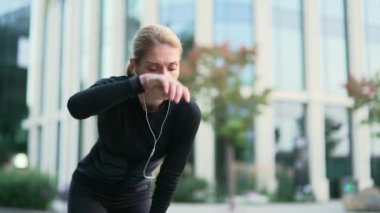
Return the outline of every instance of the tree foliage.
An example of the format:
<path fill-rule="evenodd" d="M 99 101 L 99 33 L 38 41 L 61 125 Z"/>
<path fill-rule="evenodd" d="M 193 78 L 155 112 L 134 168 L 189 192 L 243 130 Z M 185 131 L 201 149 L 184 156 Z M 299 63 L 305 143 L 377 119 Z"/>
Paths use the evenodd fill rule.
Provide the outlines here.
<path fill-rule="evenodd" d="M 255 60 L 256 52 L 255 48 L 251 48 L 241 47 L 240 50 L 233 50 L 226 44 L 221 45 L 209 46 L 196 45 L 188 53 L 181 66 L 181 81 L 188 86 L 193 96 L 201 101 L 205 106 L 202 111 L 205 120 L 210 121 L 213 125 L 217 136 L 224 138 L 238 146 L 243 144 L 247 139 L 247 129 L 252 127 L 253 118 L 260 113 L 260 106 L 267 104 L 267 98 L 270 92 L 269 88 L 260 92 L 253 92 L 253 85 L 245 86 L 242 73 L 246 69 L 252 68 Z"/>
<path fill-rule="evenodd" d="M 370 114 L 367 119 L 362 122 L 370 124 L 375 124 L 380 123 L 380 74 L 376 74 L 373 78 L 369 79 L 362 78 L 360 79 L 354 77 L 350 75 L 347 82 L 345 86 L 349 96 L 354 99 L 354 104 L 353 109 L 356 110 L 364 106 L 368 107 Z"/>

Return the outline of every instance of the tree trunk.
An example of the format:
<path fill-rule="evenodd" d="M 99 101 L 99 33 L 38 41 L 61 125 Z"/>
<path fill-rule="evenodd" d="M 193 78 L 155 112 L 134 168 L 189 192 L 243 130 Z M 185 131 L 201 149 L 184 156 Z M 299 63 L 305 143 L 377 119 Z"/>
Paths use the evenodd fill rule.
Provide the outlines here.
<path fill-rule="evenodd" d="M 228 188 L 229 208 L 230 212 L 233 212 L 235 208 L 235 202 L 234 197 L 236 193 L 236 183 L 235 164 L 235 148 L 233 143 L 229 141 L 226 143 L 227 167 L 227 176 Z"/>

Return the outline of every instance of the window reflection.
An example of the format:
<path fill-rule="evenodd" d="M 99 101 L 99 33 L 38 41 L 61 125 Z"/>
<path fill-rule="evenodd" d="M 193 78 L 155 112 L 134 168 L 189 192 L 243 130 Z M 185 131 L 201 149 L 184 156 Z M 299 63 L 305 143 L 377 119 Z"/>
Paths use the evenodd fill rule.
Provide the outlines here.
<path fill-rule="evenodd" d="M 325 112 L 325 137 L 326 159 L 326 164 L 327 176 L 330 182 L 330 196 L 333 198 L 338 198 L 341 196 L 340 185 L 342 179 L 352 174 L 350 150 L 350 142 L 351 138 L 350 131 L 350 119 L 348 111 L 346 108 L 338 107 L 326 107 Z"/>
<path fill-rule="evenodd" d="M 378 12 L 380 9 L 380 0 L 364 0 L 364 7 L 366 39 L 367 59 L 368 69 L 370 76 L 372 76 L 380 72 L 380 62 L 379 58 L 380 54 L 380 13 Z"/>
<path fill-rule="evenodd" d="M 309 186 L 308 163 L 308 154 L 307 141 L 305 136 L 306 110 L 305 104 L 289 103 L 285 103 L 283 102 L 275 104 L 275 131 L 276 153 L 276 162 L 277 166 L 276 171 L 279 186 L 279 190 L 277 195 L 279 199 L 286 201 L 292 201 L 297 198 L 297 195 L 303 194 L 302 198 L 305 197 L 305 189 Z M 292 196 L 288 196 L 290 192 Z"/>
<path fill-rule="evenodd" d="M 349 156 L 349 119 L 347 110 L 345 108 L 333 107 L 326 107 L 325 126 L 325 137 L 327 149 L 326 148 L 326 153 L 330 158 L 335 157 Z"/>
<path fill-rule="evenodd" d="M 322 82 L 325 92 L 332 95 L 345 95 L 346 93 L 343 85 L 347 80 L 348 69 L 347 64 L 347 54 L 346 33 L 345 20 L 346 22 L 345 7 L 345 0 L 337 0 L 333 1 L 329 0 L 321 0 L 321 16 L 322 44 L 323 77 L 323 81 Z"/>
<path fill-rule="evenodd" d="M 193 47 L 194 36 L 195 4 L 195 0 L 160 0 L 160 23 L 171 28 L 179 37 L 181 40 L 183 48 L 183 55 L 186 55 L 188 51 Z"/>
<path fill-rule="evenodd" d="M 161 24 L 168 26 L 181 36 L 181 35 L 186 34 L 193 34 L 194 30 L 194 9 L 195 5 L 193 0 L 160 0 L 160 20 Z"/>
<path fill-rule="evenodd" d="M 379 14 L 380 6 L 380 0 L 363 0 L 364 11 L 364 15 L 365 35 L 367 63 L 367 72 L 371 77 L 380 72 L 380 62 L 379 58 L 380 54 L 380 12 Z M 375 185 L 380 186 L 380 125 L 371 125 L 371 144 L 370 148 L 371 152 L 371 176 L 375 183 Z"/>
<path fill-rule="evenodd" d="M 218 44 L 222 44 L 227 43 L 233 49 L 238 50 L 241 46 L 252 47 L 254 44 L 254 37 L 253 10 L 254 12 L 253 6 L 254 0 L 215 0 L 215 35 L 215 42 Z M 243 84 L 251 86 L 253 82 L 253 78 L 254 68 L 252 65 L 241 71 L 241 77 Z"/>
<path fill-rule="evenodd" d="M 370 147 L 371 163 L 371 176 L 374 181 L 376 186 L 380 186 L 380 125 L 378 124 L 376 125 L 372 125 L 371 128 L 371 142 L 372 142 Z"/>
<path fill-rule="evenodd" d="M 274 56 L 273 60 L 274 76 L 274 84 L 277 89 L 292 91 L 300 91 L 304 90 L 304 74 L 303 39 L 302 16 L 302 1 L 300 0 L 283 1 L 279 0 L 273 0 L 273 23 L 274 27 L 273 32 L 273 52 Z"/>
<path fill-rule="evenodd" d="M 293 152 L 298 141 L 305 136 L 305 106 L 301 104 L 280 102 L 280 103 L 275 104 L 276 131 L 275 135 L 276 135 L 275 139 L 276 143 L 276 152 Z"/>
<path fill-rule="evenodd" d="M 141 12 L 141 1 L 137 0 L 126 0 L 126 51 L 126 58 L 130 58 L 132 55 L 132 45 L 133 39 L 135 34 L 141 26 L 140 16 Z"/>

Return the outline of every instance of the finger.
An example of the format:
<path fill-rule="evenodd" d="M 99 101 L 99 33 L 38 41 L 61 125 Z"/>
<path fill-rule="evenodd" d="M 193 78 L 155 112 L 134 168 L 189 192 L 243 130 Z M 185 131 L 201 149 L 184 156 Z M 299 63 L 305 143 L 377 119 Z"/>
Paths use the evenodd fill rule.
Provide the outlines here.
<path fill-rule="evenodd" d="M 161 77 L 158 78 L 160 79 L 163 89 L 163 91 L 166 97 L 169 93 L 170 89 L 170 82 L 167 78 Z"/>
<path fill-rule="evenodd" d="M 177 84 L 177 82 L 175 81 L 170 80 L 169 83 L 169 91 L 168 93 L 169 99 L 173 101 L 176 94 Z"/>
<path fill-rule="evenodd" d="M 190 101 L 190 93 L 188 88 L 187 87 L 183 87 L 183 90 L 182 95 L 186 102 L 189 103 Z"/>
<path fill-rule="evenodd" d="M 181 99 L 183 92 L 183 86 L 181 84 L 177 83 L 176 93 L 174 99 L 175 103 L 179 103 Z"/>

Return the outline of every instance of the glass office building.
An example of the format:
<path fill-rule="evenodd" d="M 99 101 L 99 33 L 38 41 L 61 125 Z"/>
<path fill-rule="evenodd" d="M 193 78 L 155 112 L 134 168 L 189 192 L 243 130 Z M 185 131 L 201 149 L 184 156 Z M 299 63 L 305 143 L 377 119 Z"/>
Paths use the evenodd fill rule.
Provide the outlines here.
<path fill-rule="evenodd" d="M 259 89 L 272 88 L 270 102 L 255 121 L 244 153 L 238 162 L 243 168 L 255 171 L 249 178 L 256 178 L 256 189 L 274 192 L 284 184 L 280 174 L 287 174 L 294 191 L 309 185 L 317 200 L 324 201 L 340 196 L 339 185 L 343 178 L 350 176 L 357 180 L 361 189 L 374 183 L 380 172 L 375 169 L 379 167 L 380 149 L 378 140 L 371 137 L 371 128 L 358 124 L 369 114 L 364 110 L 354 112 L 348 111 L 353 102 L 347 95 L 343 87 L 349 73 L 359 76 L 372 75 L 380 70 L 379 55 L 379 19 L 376 11 L 380 9 L 379 0 L 286 0 L 161 0 L 157 1 L 139 0 L 66 0 L 62 1 L 32 1 L 31 14 L 31 53 L 28 83 L 28 102 L 30 114 L 24 125 L 29 131 L 28 150 L 32 167 L 37 167 L 57 176 L 60 184 L 67 184 L 76 165 L 96 141 L 96 117 L 80 121 L 71 118 L 65 106 L 68 98 L 75 92 L 88 87 L 98 79 L 114 75 L 123 75 L 130 55 L 133 36 L 138 29 L 149 24 L 162 24 L 170 27 L 180 36 L 186 51 L 196 42 L 205 45 L 228 43 L 232 49 L 255 45 L 258 52 L 256 63 L 242 72 L 245 87 Z M 215 188 L 224 184 L 223 146 L 215 139 L 210 123 L 202 122 L 195 144 L 192 161 L 194 174 L 204 178 Z"/>

